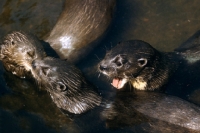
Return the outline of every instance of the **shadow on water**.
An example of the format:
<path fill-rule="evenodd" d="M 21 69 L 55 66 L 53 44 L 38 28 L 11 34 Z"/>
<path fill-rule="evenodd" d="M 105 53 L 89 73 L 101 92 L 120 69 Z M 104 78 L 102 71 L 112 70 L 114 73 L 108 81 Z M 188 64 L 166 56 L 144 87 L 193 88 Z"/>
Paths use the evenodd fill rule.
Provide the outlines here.
<path fill-rule="evenodd" d="M 35 82 L 31 79 L 20 79 L 9 73 L 3 71 L 2 65 L 0 65 L 0 132 L 73 132 L 77 133 L 82 132 L 116 132 L 145 132 L 143 133 L 152 132 L 194 132 L 175 123 L 169 122 L 156 117 L 149 116 L 140 110 L 135 109 L 139 106 L 143 110 L 147 110 L 152 113 L 157 105 L 160 110 L 169 108 L 166 105 L 167 101 L 160 106 L 156 102 L 154 107 L 153 105 L 146 107 L 141 105 L 152 103 L 150 99 L 154 98 L 158 103 L 162 101 L 158 98 L 166 98 L 173 99 L 172 105 L 175 105 L 182 100 L 165 96 L 153 95 L 146 93 L 144 99 L 135 100 L 135 95 L 131 95 L 116 93 L 116 91 L 110 84 L 110 80 L 99 74 L 97 70 L 97 64 L 104 56 L 107 50 L 116 45 L 120 41 L 135 39 L 140 39 L 150 43 L 155 47 L 163 51 L 171 51 L 182 43 L 200 28 L 198 15 L 200 14 L 199 7 L 200 1 L 183 1 L 179 0 L 161 1 L 157 0 L 153 2 L 151 1 L 129 0 L 124 1 L 117 0 L 117 6 L 113 21 L 109 30 L 102 40 L 99 46 L 94 49 L 84 60 L 77 65 L 83 72 L 87 79 L 98 88 L 104 98 L 104 102 L 102 106 L 76 117 L 72 119 L 60 111 L 54 104 L 46 91 L 38 89 Z M 57 19 L 61 11 L 64 0 L 46 2 L 45 0 L 38 0 L 34 1 L 28 0 L 2 0 L 0 3 L 0 36 L 1 38 L 10 31 L 17 30 L 29 31 L 37 35 L 42 39 L 51 30 Z M 200 93 L 198 89 L 190 95 L 190 99 L 196 103 L 200 103 L 198 98 Z M 188 103 L 188 109 L 184 108 L 187 111 L 194 106 Z M 159 114 L 163 111 L 159 111 L 155 113 Z M 196 112 L 200 114 L 198 108 Z"/>

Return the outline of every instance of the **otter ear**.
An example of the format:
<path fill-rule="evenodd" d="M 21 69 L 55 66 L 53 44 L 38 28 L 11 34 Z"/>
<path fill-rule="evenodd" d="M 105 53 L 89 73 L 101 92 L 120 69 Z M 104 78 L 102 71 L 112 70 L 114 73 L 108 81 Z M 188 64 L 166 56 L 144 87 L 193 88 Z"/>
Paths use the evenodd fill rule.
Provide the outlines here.
<path fill-rule="evenodd" d="M 50 70 L 48 67 L 42 67 L 42 71 L 44 75 L 48 75 L 48 74 Z"/>
<path fill-rule="evenodd" d="M 146 58 L 142 58 L 138 59 L 138 64 L 140 67 L 144 67 L 147 63 L 148 62 Z"/>
<path fill-rule="evenodd" d="M 56 85 L 57 90 L 61 91 L 65 91 L 67 87 L 66 86 L 66 85 L 61 82 L 57 82 L 57 87 Z"/>
<path fill-rule="evenodd" d="M 35 56 L 35 51 L 33 49 L 32 51 L 28 51 L 27 54 L 29 56 L 32 58 L 36 57 Z"/>

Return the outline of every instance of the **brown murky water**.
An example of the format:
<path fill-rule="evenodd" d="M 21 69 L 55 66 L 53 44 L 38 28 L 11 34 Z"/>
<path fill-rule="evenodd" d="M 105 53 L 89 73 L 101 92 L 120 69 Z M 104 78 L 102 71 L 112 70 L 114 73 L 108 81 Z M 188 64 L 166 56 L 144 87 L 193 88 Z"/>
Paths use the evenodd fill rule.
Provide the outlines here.
<path fill-rule="evenodd" d="M 96 69 L 96 65 L 99 61 L 98 58 L 103 58 L 106 50 L 118 43 L 116 42 L 133 39 L 139 39 L 148 42 L 156 48 L 162 51 L 171 51 L 185 41 L 198 30 L 200 29 L 200 17 L 199 19 L 200 9 L 200 0 L 170 0 L 166 1 L 154 0 L 125 0 L 127 1 L 117 0 L 117 6 L 114 18 L 109 30 L 97 48 L 93 50 L 89 56 L 78 65 L 85 75 L 93 84 L 97 86 L 104 97 L 112 97 L 115 90 L 110 86 L 105 77 L 98 78 L 98 74 Z M 60 111 L 52 102 L 48 94 L 43 90 L 38 90 L 34 82 L 30 80 L 22 79 L 17 78 L 11 74 L 4 72 L 1 64 L 0 79 L 0 132 L 84 132 L 148 132 L 152 131 L 159 132 L 148 126 L 149 131 L 143 130 L 142 126 L 124 129 L 120 128 L 112 130 L 107 129 L 105 122 L 101 120 L 99 112 L 95 110 L 78 117 L 74 120 L 60 112 Z M 41 40 L 45 37 L 53 27 L 57 19 L 63 8 L 63 4 L 65 0 L 49 0 L 48 2 L 44 0 L 0 0 L 0 38 L 14 30 L 20 30 L 30 32 L 36 34 Z M 196 98 L 199 91 L 196 91 L 191 97 L 196 103 L 200 103 L 199 99 Z M 160 130 L 164 132 L 170 131 L 166 129 Z M 172 126 L 172 128 L 180 128 L 181 131 L 181 127 Z M 137 118 L 146 121 L 146 118 Z M 166 123 L 160 122 L 161 126 Z"/>

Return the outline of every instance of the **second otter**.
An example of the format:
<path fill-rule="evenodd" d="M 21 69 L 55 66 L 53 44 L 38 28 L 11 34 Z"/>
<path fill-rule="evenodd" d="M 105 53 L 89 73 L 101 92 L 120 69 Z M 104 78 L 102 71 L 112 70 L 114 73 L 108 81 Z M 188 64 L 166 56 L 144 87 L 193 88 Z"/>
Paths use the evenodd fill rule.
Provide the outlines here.
<path fill-rule="evenodd" d="M 100 105 L 101 101 L 101 97 L 94 91 L 92 86 L 87 83 L 85 79 L 82 75 L 81 71 L 74 66 L 63 60 L 58 59 L 54 58 L 47 57 L 42 60 L 35 60 L 32 65 L 33 67 L 32 72 L 37 82 L 40 84 L 50 93 L 51 97 L 56 105 L 60 108 L 68 111 L 75 114 L 80 114 L 88 110 Z"/>

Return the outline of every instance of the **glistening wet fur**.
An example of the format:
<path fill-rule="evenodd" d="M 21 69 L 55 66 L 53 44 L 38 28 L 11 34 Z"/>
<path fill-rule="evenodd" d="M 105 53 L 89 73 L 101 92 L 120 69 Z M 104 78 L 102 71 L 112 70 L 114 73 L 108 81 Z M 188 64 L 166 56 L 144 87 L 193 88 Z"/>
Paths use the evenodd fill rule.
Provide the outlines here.
<path fill-rule="evenodd" d="M 113 86 L 119 89 L 124 89 L 127 88 L 121 85 L 122 79 L 126 79 L 126 81 L 132 84 L 133 88 L 138 90 L 159 91 L 178 96 L 188 100 L 188 96 L 195 90 L 199 88 L 200 70 L 199 71 L 200 62 L 199 49 L 200 45 L 199 41 L 200 33 L 199 31 L 190 38 L 173 52 L 165 52 L 159 51 L 154 48 L 146 42 L 139 40 L 133 40 L 122 42 L 108 51 L 103 60 L 99 63 L 98 68 L 100 72 L 108 77 L 113 80 Z"/>
<path fill-rule="evenodd" d="M 29 33 L 15 31 L 9 34 L 4 37 L 3 42 L 0 46 L 0 60 L 2 61 L 4 66 L 6 70 L 11 72 L 15 75 L 19 77 L 25 77 L 30 76 L 31 66 L 32 61 L 38 58 L 39 59 L 41 59 L 45 57 L 46 55 L 42 45 L 37 37 L 32 35 Z"/>
<path fill-rule="evenodd" d="M 78 114 L 80 114 L 95 107 L 95 106 L 99 106 L 101 102 L 101 98 L 98 93 L 94 91 L 94 87 L 86 82 L 86 81 L 81 72 L 81 71 L 71 64 L 63 60 L 58 59 L 49 57 L 47 57 L 42 60 L 35 60 L 32 65 L 33 69 L 33 74 L 37 81 L 37 82 L 41 83 L 44 88 L 49 92 L 51 97 L 54 102 L 58 107 L 71 113 Z"/>
<path fill-rule="evenodd" d="M 119 88 L 123 88 L 126 82 L 131 82 L 132 86 L 137 89 L 142 90 L 154 90 L 159 88 L 168 82 L 168 77 L 172 75 L 178 66 L 176 62 L 171 59 L 172 56 L 175 56 L 174 53 L 162 53 L 158 51 L 152 47 L 147 43 L 143 41 L 137 40 L 133 40 L 131 41 L 121 42 L 107 53 L 105 57 L 99 64 L 99 71 L 104 74 L 108 76 L 109 78 L 119 80 L 123 82 L 123 84 Z M 178 54 L 176 58 L 180 58 L 178 56 Z"/>
<path fill-rule="evenodd" d="M 100 105 L 101 101 L 101 96 L 95 91 L 94 87 L 87 82 L 83 76 L 80 70 L 73 65 L 69 63 L 64 60 L 54 58 L 46 56 L 43 46 L 45 46 L 45 49 L 50 49 L 48 44 L 43 43 L 36 37 L 30 34 L 16 31 L 10 34 L 5 37 L 4 42 L 1 46 L 1 59 L 6 69 L 7 70 L 20 77 L 28 76 L 33 77 L 40 88 L 44 89 L 48 91 L 54 103 L 60 108 L 74 114 L 80 114 L 85 112 L 95 107 Z M 48 54 L 55 54 L 50 50 Z"/>
<path fill-rule="evenodd" d="M 199 116 L 200 111 L 199 107 L 195 105 L 181 99 L 177 97 L 166 95 L 161 93 L 153 92 L 137 91 L 134 93 L 118 91 L 117 92 L 116 96 L 113 102 L 107 103 L 107 105 L 101 113 L 101 117 L 105 120 L 107 128 L 112 129 L 130 129 L 127 127 L 131 127 L 131 131 L 140 132 L 144 132 L 149 131 L 153 133 L 156 132 L 174 132 L 178 133 L 187 132 L 195 133 L 200 131 L 199 121 L 200 114 Z"/>

